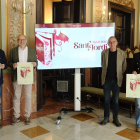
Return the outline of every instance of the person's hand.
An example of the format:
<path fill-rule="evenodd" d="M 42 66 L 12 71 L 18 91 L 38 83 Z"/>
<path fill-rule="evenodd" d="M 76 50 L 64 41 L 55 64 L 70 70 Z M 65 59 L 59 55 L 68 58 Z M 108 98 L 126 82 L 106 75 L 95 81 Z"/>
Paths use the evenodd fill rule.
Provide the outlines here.
<path fill-rule="evenodd" d="M 34 68 L 35 66 L 36 68 L 36 62 L 32 62 Z"/>
<path fill-rule="evenodd" d="M 5 68 L 5 64 L 0 64 L 0 68 L 3 69 Z"/>
<path fill-rule="evenodd" d="M 14 69 L 17 68 L 17 63 L 14 63 L 13 66 Z"/>
<path fill-rule="evenodd" d="M 133 71 L 132 74 L 137 75 L 137 72 L 135 71 Z"/>

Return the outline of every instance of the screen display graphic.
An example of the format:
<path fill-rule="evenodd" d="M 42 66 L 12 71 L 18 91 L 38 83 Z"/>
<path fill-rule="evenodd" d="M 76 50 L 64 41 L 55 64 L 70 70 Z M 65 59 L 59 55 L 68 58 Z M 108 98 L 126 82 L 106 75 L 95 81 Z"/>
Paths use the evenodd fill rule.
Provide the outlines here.
<path fill-rule="evenodd" d="M 78 68 L 86 68 L 101 67 L 101 52 L 109 47 L 107 43 L 110 36 L 114 36 L 115 32 L 115 23 L 79 23 L 73 24 L 75 23 L 71 24 L 35 24 L 35 29 L 36 49 L 36 53 L 38 61 L 38 65 L 37 69 L 57 69 Z"/>

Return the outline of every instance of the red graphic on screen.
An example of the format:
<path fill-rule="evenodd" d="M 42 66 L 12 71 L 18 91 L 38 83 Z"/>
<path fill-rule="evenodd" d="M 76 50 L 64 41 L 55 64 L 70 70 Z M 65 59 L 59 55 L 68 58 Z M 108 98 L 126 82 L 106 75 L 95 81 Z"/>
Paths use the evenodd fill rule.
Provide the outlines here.
<path fill-rule="evenodd" d="M 50 45 L 49 44 L 48 42 L 44 41 L 46 46 Z"/>
<path fill-rule="evenodd" d="M 65 44 L 66 40 L 68 43 L 69 39 L 65 34 L 64 34 L 60 32 L 61 33 L 57 36 L 56 34 L 56 40 L 60 40 L 64 42 Z"/>
<path fill-rule="evenodd" d="M 52 59 L 52 53 L 53 47 L 53 43 L 50 42 L 53 42 L 53 39 L 48 37 L 37 35 L 36 38 L 36 48 L 37 58 L 41 63 L 45 65 L 49 65 Z"/>
<path fill-rule="evenodd" d="M 44 65 L 45 65 L 49 66 L 52 61 L 53 57 L 54 55 L 55 57 L 55 48 L 56 46 L 60 46 L 60 50 L 57 51 L 60 52 L 62 51 L 62 42 L 65 43 L 69 41 L 69 38 L 64 34 L 60 32 L 60 33 L 57 37 L 56 32 L 57 34 L 56 28 L 53 33 L 49 32 L 39 32 L 41 31 L 36 32 L 36 47 L 37 59 Z M 55 41 L 58 40 L 57 42 Z M 50 36 L 51 34 L 51 38 Z"/>
<path fill-rule="evenodd" d="M 56 45 L 61 47 L 61 50 L 59 52 L 63 51 L 62 50 L 62 40 L 65 44 L 66 40 L 68 43 L 69 39 L 65 34 L 64 34 L 60 32 L 61 33 L 57 36 L 56 34 L 57 32 L 55 28 L 54 33 L 54 41 Z M 61 40 L 59 43 L 59 44 L 55 42 L 57 41 L 55 40 Z"/>

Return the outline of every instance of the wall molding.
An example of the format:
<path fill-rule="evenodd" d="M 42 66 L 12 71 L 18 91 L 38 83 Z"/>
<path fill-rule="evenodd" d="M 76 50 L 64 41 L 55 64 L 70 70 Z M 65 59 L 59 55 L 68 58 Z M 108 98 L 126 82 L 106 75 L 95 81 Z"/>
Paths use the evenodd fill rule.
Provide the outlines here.
<path fill-rule="evenodd" d="M 102 17 L 102 0 L 95 0 L 95 22 L 100 22 Z"/>

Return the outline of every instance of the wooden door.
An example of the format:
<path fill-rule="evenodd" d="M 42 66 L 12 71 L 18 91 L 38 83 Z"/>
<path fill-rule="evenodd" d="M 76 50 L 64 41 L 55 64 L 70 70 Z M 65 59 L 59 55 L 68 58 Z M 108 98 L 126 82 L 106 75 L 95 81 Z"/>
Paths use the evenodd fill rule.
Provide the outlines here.
<path fill-rule="evenodd" d="M 73 23 L 74 16 L 73 11 L 74 13 L 74 5 L 73 7 L 74 3 L 73 1 L 63 1 L 61 2 L 53 2 L 53 23 Z"/>
<path fill-rule="evenodd" d="M 135 9 L 121 5 L 111 2 L 108 2 L 108 11 L 111 12 L 111 19 L 114 23 L 115 21 L 115 36 L 118 40 L 120 47 L 126 47 L 127 44 L 130 48 L 132 48 L 134 47 L 134 37 L 135 21 Z"/>
<path fill-rule="evenodd" d="M 115 37 L 116 37 L 118 41 L 118 45 L 122 48 L 126 47 L 128 45 L 130 48 L 130 42 L 131 26 L 131 14 L 129 13 L 123 12 L 123 11 L 112 8 L 111 11 L 112 17 L 111 15 L 111 19 L 114 23 L 115 21 Z"/>

